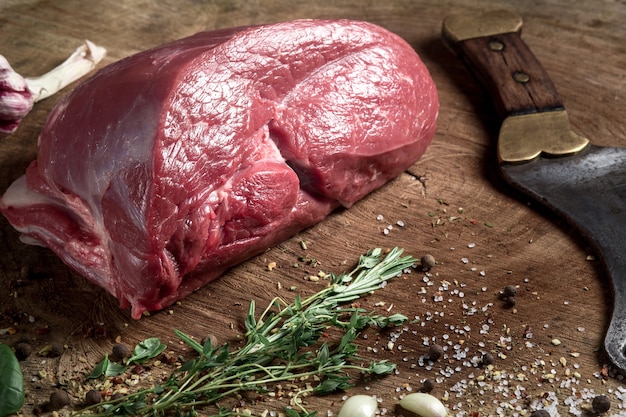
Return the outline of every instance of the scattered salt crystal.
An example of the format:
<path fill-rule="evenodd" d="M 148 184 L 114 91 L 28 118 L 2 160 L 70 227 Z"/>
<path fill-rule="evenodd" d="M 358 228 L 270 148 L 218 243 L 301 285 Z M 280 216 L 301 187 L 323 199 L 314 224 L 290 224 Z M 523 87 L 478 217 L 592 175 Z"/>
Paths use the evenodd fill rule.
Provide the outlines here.
<path fill-rule="evenodd" d="M 474 243 L 470 243 L 466 246 L 468 246 L 468 248 L 473 248 L 477 245 Z"/>
<path fill-rule="evenodd" d="M 406 226 L 405 225 L 405 223 L 401 220 L 399 220 L 396 222 L 397 226 L 402 227 Z"/>
<path fill-rule="evenodd" d="M 379 214 L 376 218 L 377 221 L 381 221 L 385 219 L 384 218 L 382 214 Z"/>

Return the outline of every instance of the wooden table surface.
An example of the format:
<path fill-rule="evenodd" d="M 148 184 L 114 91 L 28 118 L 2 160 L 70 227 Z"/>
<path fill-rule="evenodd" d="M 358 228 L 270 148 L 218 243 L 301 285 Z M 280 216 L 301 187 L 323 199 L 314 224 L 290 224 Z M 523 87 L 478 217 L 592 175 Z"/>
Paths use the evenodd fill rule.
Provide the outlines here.
<path fill-rule="evenodd" d="M 483 88 L 440 40 L 441 21 L 448 13 L 500 8 L 518 12 L 524 19 L 523 36 L 551 76 L 567 108 L 573 127 L 599 145 L 626 146 L 626 4 L 625 0 L 550 1 L 434 0 L 343 1 L 145 0 L 136 1 L 0 0 L 0 51 L 20 74 L 31 77 L 48 71 L 87 39 L 108 48 L 104 65 L 141 50 L 204 30 L 301 18 L 349 18 L 367 20 L 394 31 L 411 43 L 429 68 L 438 87 L 441 105 L 436 138 L 421 160 L 399 178 L 346 211 L 337 212 L 323 222 L 238 267 L 170 309 L 134 322 L 114 299 L 69 270 L 47 249 L 20 244 L 17 234 L 3 218 L 0 223 L 3 250 L 0 254 L 0 342 L 11 344 L 24 337 L 31 339 L 36 351 L 22 363 L 28 395 L 22 413 L 30 416 L 56 386 L 70 391 L 74 407 L 84 399 L 84 377 L 117 340 L 131 345 L 147 337 L 158 336 L 176 353 L 183 353 L 171 330 L 180 326 L 197 338 L 213 333 L 221 342 L 241 337 L 240 324 L 251 299 L 264 306 L 274 295 L 293 296 L 290 286 L 308 294 L 324 285 L 303 279 L 320 271 L 341 272 L 369 248 L 398 246 L 417 257 L 430 253 L 439 261 L 429 277 L 417 271 L 390 284 L 364 301 L 370 308 L 402 313 L 419 321 L 397 330 L 394 349 L 388 350 L 389 333 L 358 340 L 364 353 L 397 362 L 398 373 L 348 392 L 376 394 L 390 415 L 401 394 L 421 389 L 423 379 L 436 381 L 432 394 L 443 400 L 455 416 L 524 415 L 546 406 L 553 416 L 584 415 L 594 395 L 605 394 L 612 400 L 609 415 L 626 415 L 626 387 L 603 353 L 602 342 L 613 307 L 611 285 L 587 243 L 567 224 L 509 188 L 498 175 L 495 150 L 499 121 Z M 16 133 L 0 141 L 0 191 L 21 174 L 36 154 L 36 138 L 46 116 L 63 92 L 37 104 Z M 310 409 L 337 414 L 341 404 L 341 395 L 307 399 Z M 432 366 L 422 364 L 430 343 L 445 345 L 446 356 Z M 519 286 L 514 308 L 506 308 L 498 297 L 505 285 Z M 281 410 L 284 400 L 245 404 L 256 413 Z M 470 359 L 489 351 L 495 359 L 492 367 L 476 367 Z M 59 357 L 47 357 L 37 353 L 53 343 L 63 347 Z M 300 257 L 318 260 L 316 264 L 293 267 Z"/>

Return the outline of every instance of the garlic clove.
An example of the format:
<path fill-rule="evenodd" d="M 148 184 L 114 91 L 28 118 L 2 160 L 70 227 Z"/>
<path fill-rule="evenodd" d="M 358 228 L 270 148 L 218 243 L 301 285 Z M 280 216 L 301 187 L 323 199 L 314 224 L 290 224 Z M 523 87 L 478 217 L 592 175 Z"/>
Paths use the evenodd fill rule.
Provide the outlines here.
<path fill-rule="evenodd" d="M 354 395 L 345 401 L 339 412 L 338 417 L 374 417 L 378 409 L 378 403 L 374 397 L 366 395 Z"/>
<path fill-rule="evenodd" d="M 407 395 L 401 399 L 399 404 L 403 409 L 420 417 L 445 417 L 448 411 L 441 401 L 432 395 L 425 393 L 413 393 Z"/>

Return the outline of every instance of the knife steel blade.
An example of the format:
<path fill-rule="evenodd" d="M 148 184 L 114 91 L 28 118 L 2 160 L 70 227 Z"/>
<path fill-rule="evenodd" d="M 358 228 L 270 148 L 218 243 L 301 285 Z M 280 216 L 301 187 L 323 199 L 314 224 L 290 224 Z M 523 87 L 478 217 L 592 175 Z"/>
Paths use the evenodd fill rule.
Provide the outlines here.
<path fill-rule="evenodd" d="M 442 36 L 445 43 L 462 58 L 490 93 L 502 121 L 498 141 L 498 155 L 500 171 L 507 182 L 559 214 L 571 223 L 598 251 L 614 290 L 613 314 L 606 333 L 604 347 L 611 361 L 622 371 L 626 369 L 626 148 L 596 146 L 571 129 L 566 111 L 556 90 L 547 73 L 521 37 L 522 18 L 511 11 L 492 11 L 468 15 L 452 15 L 445 18 L 442 27 Z"/>

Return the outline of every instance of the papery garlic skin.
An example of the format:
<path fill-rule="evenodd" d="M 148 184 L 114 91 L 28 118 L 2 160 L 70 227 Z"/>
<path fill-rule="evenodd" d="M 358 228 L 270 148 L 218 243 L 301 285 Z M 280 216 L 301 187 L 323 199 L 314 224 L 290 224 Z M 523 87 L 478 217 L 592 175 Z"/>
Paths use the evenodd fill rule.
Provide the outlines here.
<path fill-rule="evenodd" d="M 6 58 L 0 55 L 0 137 L 14 132 L 22 120 L 31 110 L 35 102 L 42 100 L 56 93 L 68 85 L 89 73 L 106 56 L 106 49 L 85 39 L 85 43 L 78 48 L 60 65 L 40 77 L 23 77 L 12 69 Z"/>
<path fill-rule="evenodd" d="M 19 74 L 12 69 L 6 58 L 0 55 L 0 134 L 9 134 L 15 131 L 23 118 L 29 113 L 33 106 L 35 100 L 32 92 L 28 87 L 26 80 Z"/>

